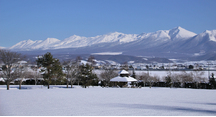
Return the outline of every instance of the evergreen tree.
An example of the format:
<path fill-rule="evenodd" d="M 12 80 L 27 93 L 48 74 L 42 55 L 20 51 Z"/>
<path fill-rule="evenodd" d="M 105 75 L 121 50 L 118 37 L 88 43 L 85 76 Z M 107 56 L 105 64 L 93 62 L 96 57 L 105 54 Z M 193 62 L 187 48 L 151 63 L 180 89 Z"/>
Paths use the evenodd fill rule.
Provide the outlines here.
<path fill-rule="evenodd" d="M 209 84 L 210 84 L 212 89 L 214 89 L 216 87 L 216 83 L 213 72 L 210 79 L 209 77 Z"/>
<path fill-rule="evenodd" d="M 38 65 L 43 67 L 43 69 L 41 69 L 41 71 L 43 74 L 44 81 L 47 82 L 48 88 L 49 90 L 49 86 L 50 84 L 52 79 L 55 78 L 63 78 L 64 74 L 62 70 L 62 67 L 58 59 L 53 58 L 52 54 L 48 52 L 46 54 L 40 57 L 38 57 L 38 59 L 36 61 Z"/>
<path fill-rule="evenodd" d="M 193 69 L 195 67 L 193 65 L 189 65 L 189 69 Z"/>
<path fill-rule="evenodd" d="M 93 74 L 92 71 L 93 70 L 91 65 L 87 64 L 86 65 L 82 64 L 80 67 L 80 71 L 79 78 L 81 79 L 82 87 L 86 88 L 88 86 L 92 85 L 93 82 L 98 80 L 97 76 L 95 75 L 97 74 Z"/>
<path fill-rule="evenodd" d="M 136 75 L 134 70 L 133 68 L 133 72 L 131 76 L 131 77 L 136 78 Z"/>

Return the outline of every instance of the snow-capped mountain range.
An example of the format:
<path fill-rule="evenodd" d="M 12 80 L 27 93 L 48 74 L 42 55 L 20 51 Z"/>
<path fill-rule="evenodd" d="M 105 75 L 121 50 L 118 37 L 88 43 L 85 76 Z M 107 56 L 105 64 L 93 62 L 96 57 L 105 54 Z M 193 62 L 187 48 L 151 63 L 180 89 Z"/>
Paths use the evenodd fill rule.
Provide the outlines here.
<path fill-rule="evenodd" d="M 63 40 L 62 41 L 55 38 L 48 38 L 45 40 L 44 41 L 42 40 L 33 41 L 29 39 L 30 40 L 25 40 L 18 43 L 11 47 L 9 48 L 12 49 L 26 50 L 30 50 L 43 49 L 41 50 L 54 49 L 71 48 L 77 48 L 81 47 L 90 46 L 95 44 L 106 43 L 118 42 L 119 44 L 131 42 L 136 40 L 137 39 L 137 35 L 135 34 L 127 34 L 116 32 L 112 33 L 110 33 L 105 35 L 101 35 L 93 37 L 83 37 L 75 35 L 74 35 Z"/>
<path fill-rule="evenodd" d="M 18 51 L 26 51 L 47 50 L 62 50 L 67 51 L 64 49 L 70 49 L 74 53 L 86 53 L 109 52 L 122 52 L 123 54 L 140 55 L 140 56 L 145 55 L 151 54 L 178 53 L 197 53 L 216 52 L 216 30 L 210 30 L 212 31 L 207 30 L 200 34 L 196 34 L 181 27 L 177 27 L 170 30 L 160 30 L 155 32 L 138 34 L 126 34 L 118 32 L 111 33 L 103 35 L 99 35 L 94 37 L 85 37 L 74 35 L 63 40 L 61 40 L 54 38 L 48 38 L 45 40 L 36 40 L 38 41 L 26 40 L 22 41 L 9 48 L 10 49 Z"/>

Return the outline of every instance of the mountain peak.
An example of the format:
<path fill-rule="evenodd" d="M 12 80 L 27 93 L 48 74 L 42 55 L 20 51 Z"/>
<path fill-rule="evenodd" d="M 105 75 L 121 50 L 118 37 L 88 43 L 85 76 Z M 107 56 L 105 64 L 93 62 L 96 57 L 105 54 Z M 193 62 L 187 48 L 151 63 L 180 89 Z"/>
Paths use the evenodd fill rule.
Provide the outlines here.
<path fill-rule="evenodd" d="M 54 42 L 61 41 L 55 38 L 48 38 L 44 41 L 52 42 L 50 43 Z"/>
<path fill-rule="evenodd" d="M 27 40 L 25 41 L 27 42 L 33 42 L 33 40 L 29 39 Z"/>
<path fill-rule="evenodd" d="M 105 35 L 120 35 L 125 34 L 120 32 L 114 31 L 116 32 L 112 32 Z"/>
<path fill-rule="evenodd" d="M 0 49 L 4 49 L 6 47 L 1 47 L 0 45 Z"/>
<path fill-rule="evenodd" d="M 177 27 L 176 28 L 176 29 L 181 30 L 185 30 L 185 29 L 179 26 Z"/>
<path fill-rule="evenodd" d="M 199 34 L 199 36 L 204 37 L 204 36 L 208 36 L 208 40 L 216 42 L 216 30 L 205 30 L 203 33 Z"/>
<path fill-rule="evenodd" d="M 179 26 L 174 28 L 170 30 L 169 29 L 169 34 L 171 38 L 171 39 L 175 40 L 176 39 L 185 39 L 190 38 L 196 35 L 197 35 L 197 34 L 187 30 Z"/>
<path fill-rule="evenodd" d="M 43 44 L 44 45 L 49 44 L 53 44 L 61 41 L 55 38 L 48 38 L 42 42 Z"/>

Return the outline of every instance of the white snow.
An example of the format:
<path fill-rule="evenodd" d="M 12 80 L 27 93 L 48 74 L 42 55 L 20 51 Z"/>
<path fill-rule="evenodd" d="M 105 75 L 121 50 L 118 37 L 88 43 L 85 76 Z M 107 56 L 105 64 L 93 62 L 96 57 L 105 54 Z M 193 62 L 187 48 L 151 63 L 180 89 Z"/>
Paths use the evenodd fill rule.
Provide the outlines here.
<path fill-rule="evenodd" d="M 0 49 L 4 49 L 6 47 L 1 47 L 0 45 Z"/>
<path fill-rule="evenodd" d="M 4 82 L 6 81 L 2 78 L 0 78 L 0 81 Z"/>
<path fill-rule="evenodd" d="M 121 55 L 123 53 L 121 52 L 103 52 L 99 53 L 92 53 L 92 55 Z"/>
<path fill-rule="evenodd" d="M 51 46 L 61 41 L 55 38 L 47 38 L 47 39 L 43 41 L 41 40 L 39 40 L 33 41 L 29 39 L 30 40 L 25 40 L 18 43 L 11 47 L 9 48 L 12 49 L 25 49 L 29 50 L 34 49 L 47 49 L 51 47 L 53 47 Z"/>
<path fill-rule="evenodd" d="M 208 30 L 204 31 L 204 32 L 197 35 L 195 39 L 196 39 L 196 40 L 201 42 L 202 40 L 206 40 L 216 42 L 216 30 L 213 30 L 209 31 L 211 30 Z"/>
<path fill-rule="evenodd" d="M 130 77 L 122 77 L 118 76 L 113 78 L 109 81 L 112 82 L 131 82 L 138 81 L 132 77 L 128 76 Z"/>
<path fill-rule="evenodd" d="M 120 75 L 121 74 L 129 74 L 129 72 L 125 70 L 121 70 L 118 74 Z"/>
<path fill-rule="evenodd" d="M 209 36 L 210 41 L 212 41 L 216 42 L 216 30 L 211 30 L 213 31 L 207 31 L 205 32 L 210 35 Z"/>
<path fill-rule="evenodd" d="M 21 86 L 25 89 L 19 90 L 17 85 L 11 85 L 10 90 L 6 90 L 6 85 L 0 85 L 0 115 L 3 116 L 216 116 L 216 99 L 215 101 L 216 94 L 215 90 L 192 89 L 160 88 L 117 88 L 103 88 L 99 87 L 81 88 L 77 86 L 74 88 L 65 89 L 66 86 L 51 86 L 51 89 L 46 89 L 46 87 L 38 85 L 34 86 Z"/>
<path fill-rule="evenodd" d="M 60 42 L 61 41 L 55 38 L 47 38 L 47 39 L 43 41 L 39 44 L 35 46 L 34 45 L 34 49 L 50 49 L 48 48 L 52 47 L 52 45 L 56 45 L 55 44 Z"/>

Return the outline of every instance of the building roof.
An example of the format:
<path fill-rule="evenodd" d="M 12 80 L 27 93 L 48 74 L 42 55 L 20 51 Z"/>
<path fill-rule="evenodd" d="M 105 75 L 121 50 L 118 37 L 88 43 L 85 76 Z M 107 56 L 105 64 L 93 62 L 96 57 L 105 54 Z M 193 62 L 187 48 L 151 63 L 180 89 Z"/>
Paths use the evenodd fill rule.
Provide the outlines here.
<path fill-rule="evenodd" d="M 126 71 L 126 70 L 122 70 L 120 71 L 118 76 L 111 79 L 110 82 L 136 82 L 137 80 L 132 77 L 129 76 L 129 72 Z M 122 76 L 120 75 L 124 75 L 123 74 L 127 76 Z"/>
<path fill-rule="evenodd" d="M 125 70 L 122 70 L 118 73 L 121 74 L 128 74 L 130 73 Z"/>
<path fill-rule="evenodd" d="M 122 77 L 118 76 L 113 78 L 109 81 L 112 82 L 136 82 L 137 80 L 132 77 L 128 76 L 130 77 Z"/>

